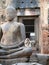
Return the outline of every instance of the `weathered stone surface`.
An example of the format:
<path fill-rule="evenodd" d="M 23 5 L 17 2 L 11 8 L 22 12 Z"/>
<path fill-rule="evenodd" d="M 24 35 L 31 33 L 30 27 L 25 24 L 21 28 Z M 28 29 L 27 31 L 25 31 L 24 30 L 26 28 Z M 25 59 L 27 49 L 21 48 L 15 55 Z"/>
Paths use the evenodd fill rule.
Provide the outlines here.
<path fill-rule="evenodd" d="M 38 62 L 44 65 L 46 65 L 49 61 L 47 61 L 49 58 L 49 54 L 36 54 L 38 59 Z"/>
<path fill-rule="evenodd" d="M 15 7 L 16 8 L 32 8 L 40 6 L 37 4 L 39 4 L 38 0 L 37 1 L 35 0 L 30 1 L 32 0 L 9 0 L 11 1 L 6 0 L 6 6 L 11 5 Z"/>
<path fill-rule="evenodd" d="M 48 37 L 48 30 L 43 30 L 42 37 L 43 35 L 43 41 L 42 48 L 42 52 L 40 53 L 49 54 L 49 48 Z"/>

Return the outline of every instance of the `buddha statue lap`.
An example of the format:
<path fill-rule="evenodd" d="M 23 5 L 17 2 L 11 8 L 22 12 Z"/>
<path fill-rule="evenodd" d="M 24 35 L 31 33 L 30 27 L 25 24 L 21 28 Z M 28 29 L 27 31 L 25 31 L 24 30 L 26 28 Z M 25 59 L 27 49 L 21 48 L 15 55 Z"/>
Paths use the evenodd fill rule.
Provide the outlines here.
<path fill-rule="evenodd" d="M 1 47 L 0 52 L 0 59 L 10 59 L 19 58 L 26 57 L 30 57 L 30 56 L 32 53 L 32 48 L 28 46 L 29 47 L 25 47 L 24 42 L 26 37 L 25 34 L 25 27 L 23 23 L 21 23 L 14 21 L 14 19 L 16 15 L 16 11 L 14 7 L 10 6 L 9 5 L 6 9 L 6 16 L 7 22 L 1 25 L 1 26 L 3 33 L 1 40 L 0 47 Z"/>

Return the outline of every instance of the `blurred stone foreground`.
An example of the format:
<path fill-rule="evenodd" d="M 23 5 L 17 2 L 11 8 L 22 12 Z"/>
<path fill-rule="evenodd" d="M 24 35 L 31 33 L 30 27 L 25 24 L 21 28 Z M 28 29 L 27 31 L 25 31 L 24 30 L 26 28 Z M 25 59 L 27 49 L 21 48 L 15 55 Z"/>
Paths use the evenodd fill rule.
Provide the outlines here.
<path fill-rule="evenodd" d="M 43 64 L 35 63 L 18 63 L 15 65 L 41 65 Z M 16 64 L 11 64 L 14 65 Z"/>
<path fill-rule="evenodd" d="M 18 63 L 14 64 L 11 65 L 41 65 L 43 64 L 35 63 Z M 1 63 L 0 65 L 2 65 Z"/>

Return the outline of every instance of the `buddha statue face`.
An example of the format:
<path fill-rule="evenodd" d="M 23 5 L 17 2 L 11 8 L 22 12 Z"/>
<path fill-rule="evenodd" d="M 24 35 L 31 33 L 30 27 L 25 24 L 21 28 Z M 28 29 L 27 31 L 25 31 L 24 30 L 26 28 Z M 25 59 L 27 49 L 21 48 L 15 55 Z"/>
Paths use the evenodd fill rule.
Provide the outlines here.
<path fill-rule="evenodd" d="M 6 8 L 6 18 L 9 22 L 10 21 L 14 19 L 16 15 L 16 11 L 14 7 L 10 7 L 10 6 Z"/>

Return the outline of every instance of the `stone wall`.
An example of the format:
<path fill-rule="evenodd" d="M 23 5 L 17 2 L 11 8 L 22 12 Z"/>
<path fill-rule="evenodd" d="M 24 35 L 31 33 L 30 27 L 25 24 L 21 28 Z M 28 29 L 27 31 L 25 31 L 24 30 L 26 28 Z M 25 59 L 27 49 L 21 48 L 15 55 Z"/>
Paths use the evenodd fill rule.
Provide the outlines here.
<path fill-rule="evenodd" d="M 48 47 L 49 47 L 48 40 L 48 29 L 47 31 L 48 27 L 48 11 L 47 4 L 47 0 L 40 0 L 40 7 L 41 11 L 40 20 L 40 43 L 39 44 L 41 48 L 41 53 L 48 54 L 49 54 Z"/>
<path fill-rule="evenodd" d="M 5 20 L 5 4 L 6 0 L 0 0 L 0 24 L 4 22 Z"/>

